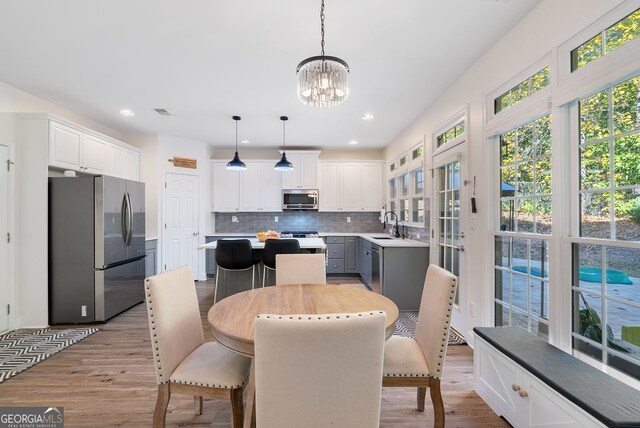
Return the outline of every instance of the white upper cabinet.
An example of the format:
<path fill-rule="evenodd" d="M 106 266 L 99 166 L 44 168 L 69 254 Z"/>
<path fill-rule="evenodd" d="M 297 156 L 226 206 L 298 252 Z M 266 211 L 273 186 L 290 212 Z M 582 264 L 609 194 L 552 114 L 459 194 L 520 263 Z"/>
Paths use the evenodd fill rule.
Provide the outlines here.
<path fill-rule="evenodd" d="M 239 211 L 248 212 L 265 211 L 282 211 L 281 194 L 281 172 L 274 170 L 272 161 L 267 161 L 263 162 L 246 162 L 247 170 L 238 172 L 238 180 L 239 184 L 238 189 Z"/>
<path fill-rule="evenodd" d="M 139 180 L 139 152 L 123 143 L 97 135 L 76 125 L 60 123 L 49 119 L 49 167 L 73 170 L 85 173 L 96 174 L 102 174 L 134 180 Z"/>
<path fill-rule="evenodd" d="M 320 202 L 319 211 L 378 211 L 382 208 L 383 162 L 369 161 L 337 162 L 329 161 L 320 163 L 320 192 L 319 196 Z"/>
<path fill-rule="evenodd" d="M 235 212 L 239 210 L 238 197 L 239 178 L 238 175 L 247 171 L 236 171 L 226 169 L 227 161 L 221 162 L 212 161 L 212 166 L 211 170 L 213 185 L 211 186 L 213 194 L 211 199 L 213 203 L 212 206 L 212 211 L 219 212 Z"/>
<path fill-rule="evenodd" d="M 282 185 L 282 176 L 280 171 L 273 170 L 274 163 L 272 160 L 246 162 L 247 169 L 243 171 L 234 171 L 226 169 L 227 161 L 212 160 L 212 211 L 217 212 L 277 212 L 282 211 L 281 193 Z"/>
<path fill-rule="evenodd" d="M 287 158 L 292 164 L 294 168 L 292 171 L 281 172 L 282 176 L 282 189 L 318 189 L 318 159 L 319 151 L 290 151 L 286 153 Z"/>
<path fill-rule="evenodd" d="M 108 143 L 97 138 L 88 138 L 83 132 L 56 122 L 50 121 L 49 128 L 49 164 L 52 166 L 68 169 L 97 174 L 106 174 L 108 166 Z"/>
<path fill-rule="evenodd" d="M 361 196 L 361 203 L 363 211 L 378 211 L 382 208 L 383 204 L 384 187 L 383 172 L 384 167 L 382 163 L 362 163 L 361 166 L 362 191 Z"/>

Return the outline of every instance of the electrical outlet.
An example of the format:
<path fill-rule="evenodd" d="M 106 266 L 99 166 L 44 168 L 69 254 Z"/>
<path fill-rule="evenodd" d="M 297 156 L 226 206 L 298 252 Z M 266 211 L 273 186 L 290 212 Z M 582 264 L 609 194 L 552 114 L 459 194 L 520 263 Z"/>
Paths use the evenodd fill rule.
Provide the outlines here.
<path fill-rule="evenodd" d="M 236 216 L 232 216 L 232 223 L 238 223 L 238 217 Z"/>
<path fill-rule="evenodd" d="M 420 233 L 416 233 L 416 239 L 419 240 L 420 240 L 421 236 Z"/>
<path fill-rule="evenodd" d="M 351 221 L 351 217 L 347 217 L 347 223 L 350 223 Z"/>
<path fill-rule="evenodd" d="M 279 220 L 278 216 L 275 216 L 274 218 L 274 222 L 276 222 L 276 224 Z"/>
<path fill-rule="evenodd" d="M 87 307 L 88 306 L 85 305 L 81 306 L 81 315 L 82 317 L 86 317 L 87 315 Z"/>

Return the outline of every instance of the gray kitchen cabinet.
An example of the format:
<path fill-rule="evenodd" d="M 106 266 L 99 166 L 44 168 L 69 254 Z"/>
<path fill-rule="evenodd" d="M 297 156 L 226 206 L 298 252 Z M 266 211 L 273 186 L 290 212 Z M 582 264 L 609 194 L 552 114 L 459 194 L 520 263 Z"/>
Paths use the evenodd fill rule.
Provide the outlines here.
<path fill-rule="evenodd" d="M 327 246 L 327 274 L 339 274 L 344 273 L 345 267 L 345 236 L 330 236 L 325 239 Z"/>
<path fill-rule="evenodd" d="M 360 238 L 356 237 L 346 237 L 345 256 L 345 273 L 359 273 L 359 244 Z"/>
<path fill-rule="evenodd" d="M 380 255 L 380 266 L 381 290 L 382 294 L 392 300 L 400 310 L 419 310 L 426 273 L 429 263 L 429 247 L 382 247 Z"/>
<path fill-rule="evenodd" d="M 363 238 L 359 238 L 359 242 L 360 246 L 359 251 L 360 259 L 359 272 L 362 279 L 367 286 L 371 288 L 372 275 L 371 266 L 371 242 Z"/>
<path fill-rule="evenodd" d="M 145 273 L 146 277 L 152 276 L 156 274 L 157 258 L 157 239 L 153 239 L 145 241 L 145 256 L 146 254 L 145 263 Z"/>
<path fill-rule="evenodd" d="M 329 236 L 324 239 L 327 245 L 327 274 L 358 274 L 359 258 L 359 238 L 348 236 Z"/>

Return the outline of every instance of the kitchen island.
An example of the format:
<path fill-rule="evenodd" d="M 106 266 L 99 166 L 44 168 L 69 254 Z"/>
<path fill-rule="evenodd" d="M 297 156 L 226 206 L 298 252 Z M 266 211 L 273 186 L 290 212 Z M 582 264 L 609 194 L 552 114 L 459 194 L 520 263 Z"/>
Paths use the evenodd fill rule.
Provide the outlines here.
<path fill-rule="evenodd" d="M 232 237 L 222 237 L 217 235 L 218 239 L 208 242 L 199 246 L 198 249 L 211 249 L 215 250 L 217 246 L 217 240 L 220 239 L 248 239 L 251 243 L 253 250 L 260 250 L 264 249 L 265 243 L 260 241 L 255 237 L 243 237 L 235 235 Z M 325 242 L 320 238 L 285 238 L 288 239 L 295 239 L 299 242 L 301 250 L 320 250 L 320 252 L 324 252 L 326 248 Z"/>

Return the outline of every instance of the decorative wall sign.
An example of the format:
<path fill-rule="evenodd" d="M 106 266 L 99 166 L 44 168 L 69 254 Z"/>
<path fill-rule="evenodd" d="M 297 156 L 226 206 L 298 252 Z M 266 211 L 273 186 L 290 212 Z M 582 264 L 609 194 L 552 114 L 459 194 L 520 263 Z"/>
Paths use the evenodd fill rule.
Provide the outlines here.
<path fill-rule="evenodd" d="M 179 157 L 174 156 L 173 159 L 169 159 L 168 161 L 174 164 L 175 167 L 194 169 L 197 169 L 197 159 L 194 159 Z"/>

